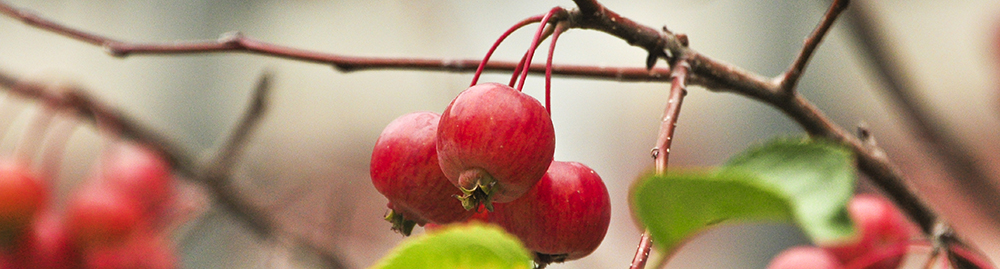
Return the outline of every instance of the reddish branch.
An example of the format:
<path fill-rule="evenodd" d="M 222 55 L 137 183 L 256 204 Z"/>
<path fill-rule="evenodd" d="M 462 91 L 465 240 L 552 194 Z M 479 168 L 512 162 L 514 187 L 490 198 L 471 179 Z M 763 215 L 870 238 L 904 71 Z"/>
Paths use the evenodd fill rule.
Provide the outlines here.
<path fill-rule="evenodd" d="M 667 102 L 661 122 L 655 147 L 651 151 L 655 166 L 655 172 L 658 174 L 666 174 L 670 150 L 683 99 L 686 93 L 687 78 L 691 67 L 683 56 L 673 65 L 671 76 L 671 84 Z M 636 253 L 630 266 L 630 269 L 639 269 L 644 268 L 647 261 L 648 255 L 652 247 L 652 237 L 647 229 L 643 234 Z M 665 263 L 668 259 L 661 259 Z"/>
<path fill-rule="evenodd" d="M 843 0 L 839 1 L 834 1 L 825 15 L 818 25 L 806 40 L 803 47 L 794 62 L 789 68 L 781 77 L 782 79 L 779 88 L 786 93 L 793 91 L 799 79 L 803 73 L 809 60 L 818 46 L 841 12 L 847 8 L 849 0 Z"/>
<path fill-rule="evenodd" d="M 841 127 L 835 124 L 807 100 L 794 91 L 795 85 L 816 47 L 848 1 L 840 0 L 835 1 L 814 32 L 805 42 L 804 48 L 787 72 L 774 79 L 767 78 L 706 56 L 688 48 L 686 36 L 641 25 L 606 8 L 595 0 L 574 0 L 580 10 L 570 11 L 564 19 L 568 28 L 591 29 L 607 33 L 648 51 L 647 67 L 652 67 L 657 59 L 664 58 L 671 62 L 682 56 L 690 66 L 687 76 L 690 84 L 703 86 L 711 90 L 736 93 L 770 104 L 792 118 L 812 136 L 840 142 L 851 148 L 856 155 L 858 167 L 864 172 L 882 189 L 929 235 L 939 220 L 937 214 L 928 207 L 905 182 L 902 174 L 879 149 L 865 144 Z M 181 54 L 219 52 L 244 52 L 331 65 L 342 71 L 369 69 L 400 69 L 466 72 L 475 71 L 478 60 L 453 60 L 398 58 L 356 57 L 308 51 L 261 42 L 236 33 L 225 35 L 217 41 L 203 42 L 132 44 L 73 29 L 16 9 L 0 1 L 0 13 L 20 20 L 30 25 L 107 49 L 110 54 L 120 57 L 136 54 Z M 553 74 L 589 78 L 614 79 L 624 81 L 666 81 L 669 69 L 607 68 L 587 66 L 558 66 L 553 66 Z M 485 66 L 487 71 L 510 71 L 517 69 L 517 62 L 495 62 Z M 530 72 L 537 74 L 544 72 L 544 65 L 530 64 Z"/>
<path fill-rule="evenodd" d="M 461 72 L 474 72 L 479 65 L 480 60 L 468 59 L 434 59 L 371 57 L 357 57 L 303 50 L 260 41 L 236 32 L 222 34 L 218 40 L 205 41 L 157 43 L 131 43 L 77 30 L 13 7 L 4 2 L 0 2 L 0 13 L 19 20 L 29 25 L 90 44 L 103 47 L 108 53 L 116 57 L 147 54 L 158 55 L 212 53 L 227 52 L 243 52 L 306 62 L 331 65 L 343 72 L 376 69 L 393 69 Z M 622 81 L 668 81 L 669 70 L 660 68 L 650 71 L 644 68 L 626 67 L 612 67 L 573 65 L 553 65 L 553 75 L 577 77 L 612 79 Z M 484 71 L 499 72 L 508 72 L 515 69 L 517 62 L 503 61 L 492 61 L 485 66 Z M 546 67 L 541 64 L 531 64 L 529 71 L 535 74 L 542 74 Z"/>

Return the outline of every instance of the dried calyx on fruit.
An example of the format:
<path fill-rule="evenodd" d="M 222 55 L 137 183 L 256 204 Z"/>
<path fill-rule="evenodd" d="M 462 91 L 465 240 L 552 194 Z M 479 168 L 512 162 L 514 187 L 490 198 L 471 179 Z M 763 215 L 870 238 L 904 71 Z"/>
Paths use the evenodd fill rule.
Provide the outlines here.
<path fill-rule="evenodd" d="M 494 83 L 486 83 L 470 87 L 454 99 L 441 116 L 437 136 L 437 151 L 441 169 L 452 184 L 462 189 L 464 195 L 460 198 L 464 207 L 470 210 L 482 203 L 491 211 L 493 202 L 501 203 L 513 201 L 523 195 L 542 177 L 552 160 L 555 147 L 554 127 L 548 113 L 537 100 L 506 85 Z"/>
<path fill-rule="evenodd" d="M 415 224 L 423 225 L 430 222 L 443 224 L 464 220 L 476 212 L 465 210 L 453 197 L 463 194 L 450 183 L 442 172 L 438 162 L 436 139 L 440 115 L 430 112 L 417 112 L 401 116 L 387 125 L 379 137 L 373 150 L 370 168 L 372 181 L 377 190 L 389 200 L 388 206 L 390 210 L 385 219 L 392 223 L 394 229 L 408 236 Z"/>

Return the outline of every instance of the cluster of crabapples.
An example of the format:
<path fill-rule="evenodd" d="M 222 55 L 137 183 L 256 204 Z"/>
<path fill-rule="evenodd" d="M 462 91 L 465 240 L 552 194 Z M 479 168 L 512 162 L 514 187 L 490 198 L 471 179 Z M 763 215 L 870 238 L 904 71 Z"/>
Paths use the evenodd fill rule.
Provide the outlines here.
<path fill-rule="evenodd" d="M 552 51 L 560 30 L 554 31 L 546 69 L 546 106 L 522 91 L 534 51 L 542 39 L 543 31 L 552 15 L 566 10 L 554 8 L 544 16 L 533 17 L 514 26 L 499 38 L 483 59 L 472 81 L 472 86 L 459 94 L 440 115 L 430 112 L 417 112 L 401 116 L 386 126 L 376 142 L 371 158 L 370 173 L 375 188 L 389 200 L 387 219 L 395 229 L 408 236 L 415 224 L 428 226 L 469 221 L 482 221 L 496 224 L 519 238 L 541 264 L 579 259 L 593 252 L 602 242 L 610 223 L 610 198 L 606 186 L 594 170 L 577 162 L 554 161 L 555 136 L 549 110 Z M 476 84 L 490 56 L 507 35 L 529 22 L 539 22 L 540 26 L 531 45 L 514 72 L 509 84 L 489 83 Z M 519 77 L 518 89 L 512 88 Z"/>
<path fill-rule="evenodd" d="M 74 189 L 63 205 L 56 202 L 53 182 L 47 174 L 34 168 L 26 158 L 0 158 L 0 268 L 175 268 L 176 258 L 163 223 L 168 219 L 174 199 L 173 182 L 170 166 L 160 155 L 144 146 L 130 142 L 121 142 L 113 145 L 103 154 L 88 178 Z"/>
<path fill-rule="evenodd" d="M 484 83 L 469 88 L 458 95 L 440 115 L 430 112 L 417 112 L 401 116 L 390 123 L 380 135 L 373 150 L 371 162 L 371 178 L 377 190 L 389 199 L 387 220 L 393 221 L 393 227 L 407 235 L 415 224 L 443 224 L 476 220 L 495 223 L 522 240 L 526 247 L 535 253 L 537 262 L 546 263 L 578 259 L 593 252 L 605 237 L 610 221 L 610 198 L 605 185 L 595 171 L 580 163 L 553 161 L 555 144 L 554 129 L 549 114 L 537 100 L 506 85 L 494 83 Z"/>
<path fill-rule="evenodd" d="M 775 257 L 767 268 L 771 269 L 833 269 L 846 268 L 891 269 L 898 268 L 911 243 L 911 237 L 915 235 L 915 229 L 898 208 L 885 198 L 870 194 L 858 194 L 852 198 L 848 206 L 848 212 L 857 229 L 856 236 L 847 241 L 823 246 L 800 246 L 787 249 Z"/>

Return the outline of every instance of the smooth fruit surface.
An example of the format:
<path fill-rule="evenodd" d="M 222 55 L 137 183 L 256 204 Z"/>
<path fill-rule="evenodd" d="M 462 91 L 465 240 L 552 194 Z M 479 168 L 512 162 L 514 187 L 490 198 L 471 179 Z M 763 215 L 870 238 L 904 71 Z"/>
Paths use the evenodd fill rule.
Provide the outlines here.
<path fill-rule="evenodd" d="M 858 230 L 853 240 L 830 246 L 824 246 L 842 262 L 846 264 L 858 258 L 872 253 L 889 251 L 890 248 L 903 247 L 900 243 L 908 241 L 915 232 L 910 224 L 900 210 L 888 200 L 880 196 L 869 194 L 859 194 L 854 196 L 848 206 L 848 211 Z M 900 256 L 881 261 L 868 268 L 877 269 L 890 269 L 897 268 L 903 258 Z"/>
<path fill-rule="evenodd" d="M 103 164 L 102 176 L 106 183 L 124 193 L 139 203 L 145 213 L 152 215 L 160 215 L 170 202 L 174 194 L 174 184 L 169 165 L 164 158 L 154 151 L 142 145 L 130 142 L 124 142 L 114 146 Z"/>
<path fill-rule="evenodd" d="M 545 175 L 529 192 L 520 198 L 509 203 L 495 204 L 495 210 L 490 216 L 491 220 L 520 238 L 527 248 L 535 252 L 538 260 L 545 263 L 579 259 L 593 252 L 603 240 L 610 224 L 611 206 L 608 190 L 596 172 L 581 163 L 556 161 L 552 163 Z"/>
<path fill-rule="evenodd" d="M 833 254 L 822 248 L 810 246 L 799 246 L 784 250 L 781 253 L 774 257 L 767 267 L 767 269 L 837 269 L 842 268 L 842 264 Z"/>
<path fill-rule="evenodd" d="M 143 221 L 140 207 L 138 203 L 118 191 L 97 182 L 87 182 L 88 184 L 79 188 L 69 202 L 65 213 L 67 229 L 74 243 L 82 247 L 88 247 L 101 245 L 116 244 L 124 241 L 136 231 L 140 229 L 140 225 Z"/>
<path fill-rule="evenodd" d="M 431 112 L 417 112 L 404 115 L 394 120 L 386 126 L 376 142 L 372 155 L 370 167 L 371 178 L 375 188 L 389 200 L 389 208 L 393 210 L 393 214 L 400 214 L 403 218 L 421 225 L 432 222 L 442 224 L 465 220 L 475 212 L 465 210 L 459 201 L 453 198 L 462 194 L 460 190 L 450 183 L 442 172 L 438 162 L 436 147 L 437 128 L 440 116 Z"/>
<path fill-rule="evenodd" d="M 38 176 L 25 163 L 3 158 L 0 162 L 0 244 L 8 244 L 25 231 L 36 214 L 44 206 L 47 196 L 47 188 L 42 185 Z"/>
<path fill-rule="evenodd" d="M 79 253 L 70 239 L 63 220 L 62 215 L 50 209 L 47 209 L 40 213 L 32 223 L 31 227 L 26 236 L 20 241 L 15 253 L 19 263 L 25 268 L 39 268 L 62 269 L 77 268 L 78 255 Z"/>
<path fill-rule="evenodd" d="M 437 139 L 437 151 L 442 171 L 453 184 L 463 189 L 472 201 L 465 204 L 467 209 L 475 209 L 481 201 L 489 208 L 491 202 L 503 203 L 512 201 L 523 195 L 542 177 L 552 160 L 555 147 L 554 127 L 548 113 L 537 100 L 506 85 L 494 83 L 486 83 L 471 87 L 459 94 L 449 105 L 441 116 Z"/>

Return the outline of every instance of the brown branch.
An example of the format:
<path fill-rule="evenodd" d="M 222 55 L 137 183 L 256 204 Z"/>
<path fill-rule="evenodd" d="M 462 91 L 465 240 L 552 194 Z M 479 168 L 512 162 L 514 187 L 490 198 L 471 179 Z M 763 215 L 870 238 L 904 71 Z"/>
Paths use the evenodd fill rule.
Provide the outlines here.
<path fill-rule="evenodd" d="M 475 72 L 481 60 L 472 59 L 431 59 L 409 58 L 369 57 L 349 56 L 304 50 L 269 43 L 257 40 L 236 32 L 222 34 L 218 40 L 157 43 L 130 43 L 78 30 L 13 7 L 4 2 L 0 2 L 0 13 L 38 28 L 90 44 L 103 47 L 108 53 L 116 57 L 125 57 L 133 55 L 160 55 L 241 52 L 321 64 L 331 65 L 343 72 L 378 69 L 392 69 L 460 72 Z M 651 71 L 644 68 L 626 67 L 613 67 L 574 65 L 553 65 L 553 75 L 572 77 L 598 78 L 621 81 L 668 81 L 669 69 L 658 68 Z M 495 72 L 508 72 L 516 69 L 518 62 L 502 61 L 492 61 L 486 65 L 484 71 Z M 528 70 L 533 74 L 539 75 L 545 72 L 545 64 L 532 64 Z"/>
<path fill-rule="evenodd" d="M 245 223 L 258 235 L 264 238 L 272 237 L 277 226 L 270 215 L 263 208 L 253 204 L 248 200 L 243 198 L 236 187 L 232 185 L 231 172 L 237 158 L 241 153 L 247 140 L 252 132 L 263 117 L 267 107 L 267 97 L 270 90 L 271 73 L 264 73 L 259 80 L 255 88 L 251 101 L 250 107 L 245 111 L 243 116 L 233 133 L 202 174 L 199 181 L 207 185 L 221 204 L 227 208 Z"/>
<path fill-rule="evenodd" d="M 656 146 L 653 150 L 653 154 L 656 172 L 658 174 L 666 174 L 669 157 L 670 147 L 672 143 L 674 133 L 684 96 L 686 95 L 687 76 L 691 66 L 683 59 L 673 65 L 673 71 L 671 74 L 672 82 L 666 107 L 662 119 Z"/>
<path fill-rule="evenodd" d="M 787 93 L 795 90 L 796 85 L 804 71 L 809 60 L 818 46 L 842 11 L 845 10 L 849 3 L 849 0 L 834 0 L 830 7 L 818 25 L 805 41 L 802 49 L 796 59 L 787 71 L 781 77 L 781 81 L 779 84 L 779 89 Z"/>

